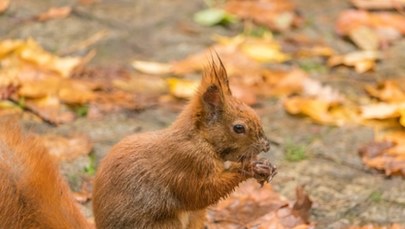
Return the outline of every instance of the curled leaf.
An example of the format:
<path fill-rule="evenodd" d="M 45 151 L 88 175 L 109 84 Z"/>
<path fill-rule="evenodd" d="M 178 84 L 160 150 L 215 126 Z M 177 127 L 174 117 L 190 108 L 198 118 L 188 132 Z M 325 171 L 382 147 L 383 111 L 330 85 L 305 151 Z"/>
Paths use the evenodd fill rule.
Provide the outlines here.
<path fill-rule="evenodd" d="M 167 81 L 169 86 L 169 90 L 170 94 L 178 98 L 187 99 L 192 97 L 195 93 L 198 87 L 199 83 L 199 81 L 186 80 L 182 79 L 173 78 L 169 78 Z"/>

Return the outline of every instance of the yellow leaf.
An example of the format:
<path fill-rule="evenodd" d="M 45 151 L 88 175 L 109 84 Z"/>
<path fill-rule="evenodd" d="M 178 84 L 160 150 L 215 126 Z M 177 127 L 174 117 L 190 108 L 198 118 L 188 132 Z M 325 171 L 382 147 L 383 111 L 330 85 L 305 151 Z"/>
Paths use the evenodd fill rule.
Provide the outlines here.
<path fill-rule="evenodd" d="M 277 43 L 271 42 L 264 42 L 260 40 L 251 40 L 241 45 L 241 49 L 243 53 L 244 53 L 248 56 L 258 61 L 263 62 L 272 62 L 279 63 L 284 62 L 290 59 L 290 57 L 286 54 L 281 51 L 281 47 Z"/>
<path fill-rule="evenodd" d="M 172 78 L 167 79 L 167 80 L 169 87 L 170 94 L 178 98 L 181 98 L 186 99 L 191 98 L 195 93 L 198 87 L 199 83 L 199 81 L 186 80 L 182 79 Z"/>
<path fill-rule="evenodd" d="M 327 124 L 333 123 L 333 119 L 328 113 L 329 103 L 319 100 L 309 98 L 305 98 L 295 97 L 294 98 L 290 98 L 285 101 L 284 106 L 289 113 L 294 114 L 303 114 L 307 116 L 320 123 Z"/>
<path fill-rule="evenodd" d="M 355 121 L 355 110 L 347 108 L 341 105 L 330 103 L 332 102 L 314 98 L 293 97 L 285 100 L 284 105 L 286 111 L 292 114 L 301 114 L 309 117 L 316 122 L 321 124 L 334 125 L 342 125 L 349 121 Z"/>
<path fill-rule="evenodd" d="M 365 89 L 370 95 L 379 99 L 386 102 L 398 102 L 405 101 L 405 89 L 400 87 L 397 81 L 391 80 L 387 80 L 380 83 L 376 86 L 367 85 L 366 84 Z M 405 81 L 401 83 L 401 84 L 405 83 Z"/>
<path fill-rule="evenodd" d="M 58 57 L 49 53 L 42 48 L 38 43 L 31 39 L 27 40 L 18 50 L 18 56 L 24 60 L 32 63 L 43 69 L 53 71 L 59 74 L 63 77 L 69 77 L 72 72 L 81 62 L 81 58 L 75 57 Z"/>
<path fill-rule="evenodd" d="M 30 98 L 39 98 L 52 95 L 56 96 L 58 92 L 62 82 L 58 79 L 54 77 L 49 77 L 42 80 L 41 80 L 26 82 L 22 85 L 18 92 L 19 95 L 23 97 Z"/>
<path fill-rule="evenodd" d="M 63 83 L 59 89 L 58 95 L 61 101 L 67 104 L 84 104 L 89 102 L 95 99 L 97 97 L 96 96 L 93 92 L 87 85 L 80 82 L 72 81 L 65 81 L 65 83 Z"/>
<path fill-rule="evenodd" d="M 4 40 L 0 42 L 0 59 L 12 52 L 14 51 L 22 45 L 23 45 L 23 41 L 21 40 Z"/>

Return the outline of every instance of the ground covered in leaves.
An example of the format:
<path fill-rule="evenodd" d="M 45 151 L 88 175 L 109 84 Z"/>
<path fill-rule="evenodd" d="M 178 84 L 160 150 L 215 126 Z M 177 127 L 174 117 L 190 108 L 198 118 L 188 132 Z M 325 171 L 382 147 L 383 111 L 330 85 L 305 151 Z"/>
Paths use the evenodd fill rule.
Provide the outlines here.
<path fill-rule="evenodd" d="M 251 182 L 245 183 L 227 199 L 212 207 L 208 214 L 207 228 L 405 228 L 405 129 L 405 38 L 404 1 L 364 0 L 297 1 L 269 0 L 192 1 L 60 0 L 54 1 L 0 0 L 0 115 L 17 113 L 26 127 L 41 135 L 51 152 L 61 161 L 62 170 L 87 215 L 91 219 L 91 182 L 100 160 L 114 143 L 128 134 L 163 128 L 171 123 L 195 89 L 204 65 L 214 52 L 222 58 L 230 76 L 230 82 L 234 95 L 255 108 L 262 118 L 265 130 L 272 142 L 272 152 L 262 156 L 269 158 L 279 171 L 272 183 L 261 188 Z"/>

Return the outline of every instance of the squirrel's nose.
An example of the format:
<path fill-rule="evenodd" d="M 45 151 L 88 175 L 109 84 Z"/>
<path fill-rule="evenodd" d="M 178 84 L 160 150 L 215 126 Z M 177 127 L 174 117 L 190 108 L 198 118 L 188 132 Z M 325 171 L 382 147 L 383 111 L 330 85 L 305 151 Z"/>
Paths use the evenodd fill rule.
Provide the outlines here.
<path fill-rule="evenodd" d="M 270 149 L 270 140 L 268 138 L 264 137 L 261 139 L 261 144 L 263 148 L 262 148 L 264 152 L 268 152 Z"/>

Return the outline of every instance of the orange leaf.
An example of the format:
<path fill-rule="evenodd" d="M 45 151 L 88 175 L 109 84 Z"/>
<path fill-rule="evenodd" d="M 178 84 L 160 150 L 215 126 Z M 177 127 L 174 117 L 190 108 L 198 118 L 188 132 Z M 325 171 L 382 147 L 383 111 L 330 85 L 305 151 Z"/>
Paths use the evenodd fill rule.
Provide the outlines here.
<path fill-rule="evenodd" d="M 0 13 L 4 12 L 9 7 L 10 1 L 11 0 L 0 0 Z"/>

